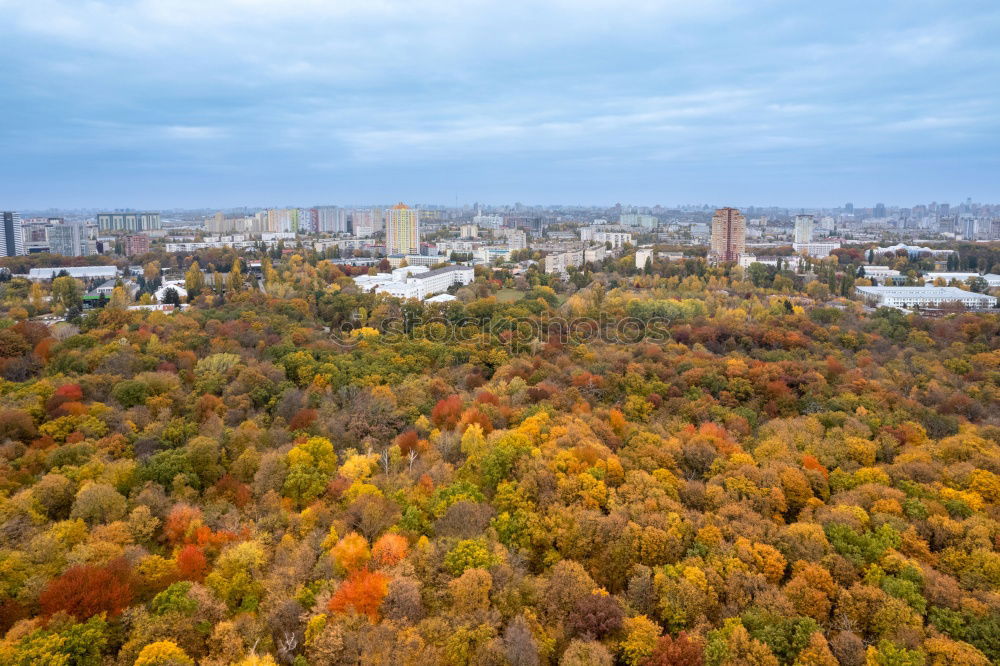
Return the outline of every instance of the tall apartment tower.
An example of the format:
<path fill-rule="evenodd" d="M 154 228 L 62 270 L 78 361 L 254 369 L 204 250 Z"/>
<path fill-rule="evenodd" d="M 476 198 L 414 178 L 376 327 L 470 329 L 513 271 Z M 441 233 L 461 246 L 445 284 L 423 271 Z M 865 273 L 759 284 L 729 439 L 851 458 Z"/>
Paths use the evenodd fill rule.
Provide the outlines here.
<path fill-rule="evenodd" d="M 386 251 L 387 255 L 398 254 L 418 254 L 420 247 L 419 210 L 407 206 L 400 202 L 387 211 L 386 218 Z"/>
<path fill-rule="evenodd" d="M 794 242 L 797 244 L 809 244 L 812 240 L 814 225 L 814 215 L 796 215 L 794 223 Z"/>
<path fill-rule="evenodd" d="M 717 209 L 713 216 L 710 249 L 710 259 L 717 263 L 737 262 L 741 254 L 745 254 L 746 238 L 746 219 L 738 209 L 726 207 Z"/>
<path fill-rule="evenodd" d="M 19 256 L 25 255 L 23 233 L 20 215 L 16 212 L 8 211 L 0 211 L 0 256 L 6 257 Z"/>
<path fill-rule="evenodd" d="M 51 253 L 69 257 L 85 256 L 91 254 L 86 227 L 82 222 L 65 222 L 49 227 L 47 236 Z"/>

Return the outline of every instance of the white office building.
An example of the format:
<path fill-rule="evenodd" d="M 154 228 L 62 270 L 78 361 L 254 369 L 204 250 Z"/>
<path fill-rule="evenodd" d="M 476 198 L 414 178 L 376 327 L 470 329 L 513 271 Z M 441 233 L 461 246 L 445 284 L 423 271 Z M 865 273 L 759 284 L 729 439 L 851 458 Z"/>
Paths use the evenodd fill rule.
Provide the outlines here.
<path fill-rule="evenodd" d="M 400 298 L 414 298 L 423 300 L 430 296 L 446 292 L 452 285 L 468 285 L 474 281 L 474 268 L 467 266 L 455 265 L 429 271 L 426 266 L 409 266 L 395 269 L 391 274 L 382 273 L 372 276 L 358 276 L 354 278 L 355 284 L 365 292 L 385 293 Z"/>
<path fill-rule="evenodd" d="M 861 286 L 854 289 L 866 304 L 877 307 L 891 307 L 901 309 L 926 308 L 937 308 L 947 304 L 957 303 L 969 309 L 996 308 L 997 299 L 991 296 L 963 290 L 956 287 L 897 287 L 893 286 L 871 287 Z"/>

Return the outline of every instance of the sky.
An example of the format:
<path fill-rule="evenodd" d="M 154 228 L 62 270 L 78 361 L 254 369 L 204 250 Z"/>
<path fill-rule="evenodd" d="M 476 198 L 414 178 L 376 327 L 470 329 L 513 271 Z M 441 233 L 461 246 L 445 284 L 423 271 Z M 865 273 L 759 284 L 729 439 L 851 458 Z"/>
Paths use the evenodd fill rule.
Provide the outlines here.
<path fill-rule="evenodd" d="M 974 201 L 1000 203 L 1000 2 L 993 0 L 659 0 L 461 0 L 0 0 L 0 209 L 216 207 L 388 203 L 660 204 L 827 206 Z"/>

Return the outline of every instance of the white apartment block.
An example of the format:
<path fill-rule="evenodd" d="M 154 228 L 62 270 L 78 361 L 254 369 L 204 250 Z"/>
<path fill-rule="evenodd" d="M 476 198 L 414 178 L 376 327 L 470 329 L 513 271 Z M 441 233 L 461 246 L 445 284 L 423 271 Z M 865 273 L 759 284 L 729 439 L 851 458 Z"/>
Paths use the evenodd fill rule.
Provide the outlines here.
<path fill-rule="evenodd" d="M 795 252 L 817 258 L 824 258 L 830 256 L 833 250 L 838 249 L 842 246 L 839 241 L 831 241 L 827 242 L 823 242 L 793 243 L 793 248 Z"/>
<path fill-rule="evenodd" d="M 580 239 L 585 242 L 605 243 L 610 242 L 613 248 L 618 248 L 627 243 L 632 243 L 632 234 L 627 232 L 613 231 L 605 231 L 598 228 L 590 227 L 584 227 L 580 229 Z"/>
<path fill-rule="evenodd" d="M 620 214 L 619 223 L 624 226 L 654 228 L 658 226 L 659 222 L 657 217 L 650 215 L 630 213 Z"/>
<path fill-rule="evenodd" d="M 480 213 L 473 217 L 472 222 L 475 225 L 480 228 L 498 229 L 503 226 L 504 218 L 499 215 L 484 215 Z"/>
<path fill-rule="evenodd" d="M 566 273 L 568 268 L 579 266 L 584 262 L 583 250 L 574 250 L 549 254 L 545 256 L 544 263 L 545 272 L 550 273 L 558 273 L 562 274 Z"/>
<path fill-rule="evenodd" d="M 872 306 L 894 307 L 899 309 L 926 308 L 935 308 L 951 303 L 958 303 L 969 309 L 977 309 L 996 308 L 997 298 L 960 289 L 956 287 L 867 287 L 863 286 L 854 288 L 865 303 Z"/>

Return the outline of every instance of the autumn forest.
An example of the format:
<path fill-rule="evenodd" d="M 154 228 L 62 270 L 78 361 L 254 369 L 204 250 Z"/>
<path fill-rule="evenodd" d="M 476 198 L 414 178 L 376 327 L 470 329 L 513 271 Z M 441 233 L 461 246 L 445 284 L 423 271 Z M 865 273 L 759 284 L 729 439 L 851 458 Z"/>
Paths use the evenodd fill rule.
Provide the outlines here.
<path fill-rule="evenodd" d="M 700 256 L 634 267 L 634 255 L 589 265 L 561 280 L 536 270 L 477 267 L 474 282 L 440 305 L 360 292 L 350 277 L 356 270 L 304 249 L 263 257 L 259 281 L 246 260 L 226 251 L 143 257 L 150 279 L 166 268 L 216 276 L 190 285 L 190 307 L 172 312 L 129 310 L 118 292 L 101 309 L 81 310 L 74 277 L 41 284 L 8 276 L 0 291 L 0 664 L 205 665 L 447 664 L 604 666 L 729 665 L 958 666 L 1000 663 L 1000 314 L 953 311 L 932 316 L 869 308 L 850 298 L 863 252 L 841 253 L 801 274 L 709 266 Z M 548 323 L 586 319 L 611 327 L 581 338 Z M 637 335 L 608 335 L 625 318 Z M 58 323 L 39 316 L 69 314 Z"/>

